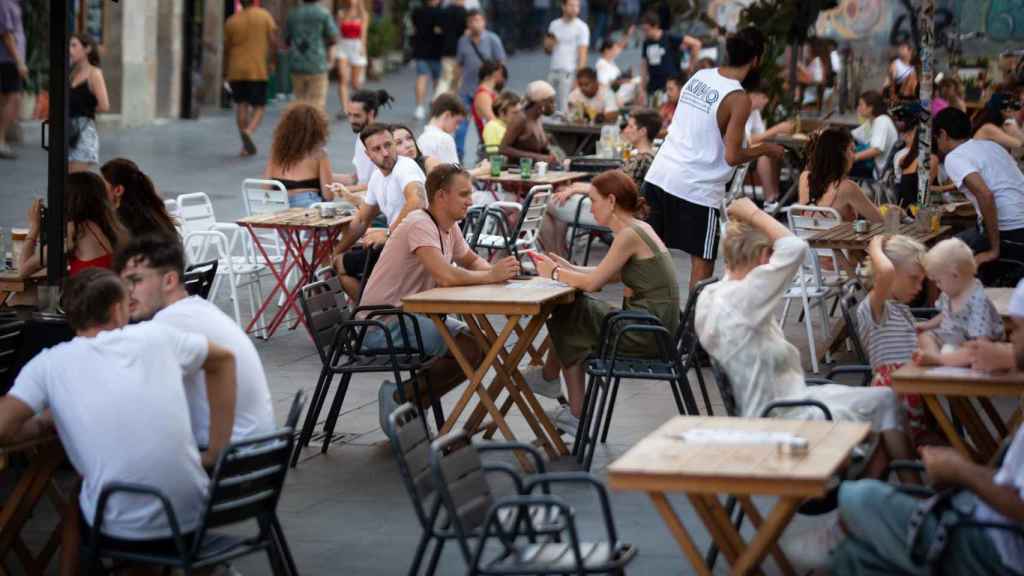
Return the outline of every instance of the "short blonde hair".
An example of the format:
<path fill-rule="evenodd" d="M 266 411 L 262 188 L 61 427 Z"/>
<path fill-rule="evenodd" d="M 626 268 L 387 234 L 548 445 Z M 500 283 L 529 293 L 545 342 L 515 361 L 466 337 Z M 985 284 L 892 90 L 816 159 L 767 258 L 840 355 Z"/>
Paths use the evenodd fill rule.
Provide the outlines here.
<path fill-rule="evenodd" d="M 975 277 L 977 268 L 973 253 L 969 246 L 959 238 L 948 238 L 938 243 L 927 252 L 923 262 L 925 269 L 930 275 L 943 272 L 956 272 L 965 277 Z"/>
<path fill-rule="evenodd" d="M 733 220 L 729 222 L 723 242 L 722 249 L 727 267 L 734 269 L 746 267 L 753 263 L 757 262 L 764 250 L 772 247 L 773 243 L 765 233 L 747 223 Z"/>

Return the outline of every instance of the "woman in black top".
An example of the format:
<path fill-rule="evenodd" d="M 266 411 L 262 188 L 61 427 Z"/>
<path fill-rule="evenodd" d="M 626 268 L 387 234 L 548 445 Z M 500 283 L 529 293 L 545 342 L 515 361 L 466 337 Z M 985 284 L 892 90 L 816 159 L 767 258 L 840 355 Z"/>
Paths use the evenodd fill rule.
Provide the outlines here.
<path fill-rule="evenodd" d="M 109 100 L 103 75 L 99 66 L 100 62 L 98 48 L 94 40 L 85 34 L 74 34 L 69 41 L 69 59 L 72 66 L 68 99 L 70 123 L 69 130 L 69 172 L 89 170 L 99 163 L 99 143 L 95 120 L 96 113 L 109 111 Z"/>

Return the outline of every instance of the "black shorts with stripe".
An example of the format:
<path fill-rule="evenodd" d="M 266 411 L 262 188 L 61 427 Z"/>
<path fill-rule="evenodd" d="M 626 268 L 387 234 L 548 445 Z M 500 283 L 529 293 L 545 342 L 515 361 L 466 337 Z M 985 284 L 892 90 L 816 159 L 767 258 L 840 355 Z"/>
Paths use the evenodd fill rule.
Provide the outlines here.
<path fill-rule="evenodd" d="M 681 250 L 693 256 L 710 261 L 716 261 L 720 236 L 720 210 L 696 204 L 667 193 L 661 188 L 649 182 L 644 182 L 641 191 L 646 199 L 650 209 L 647 220 L 668 248 Z"/>

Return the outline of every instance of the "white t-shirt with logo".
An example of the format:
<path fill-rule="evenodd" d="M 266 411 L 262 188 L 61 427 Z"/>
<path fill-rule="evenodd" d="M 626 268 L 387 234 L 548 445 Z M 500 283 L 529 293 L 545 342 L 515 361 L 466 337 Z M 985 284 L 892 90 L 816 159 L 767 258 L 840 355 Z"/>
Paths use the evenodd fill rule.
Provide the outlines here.
<path fill-rule="evenodd" d="M 720 208 L 724 199 L 727 184 L 735 169 L 725 161 L 725 146 L 717 118 L 717 112 L 722 102 L 731 92 L 744 90 L 739 82 L 722 76 L 716 68 L 697 71 L 684 85 L 665 140 L 659 149 L 644 180 L 672 195 L 692 203 L 711 208 Z"/>
<path fill-rule="evenodd" d="M 886 113 L 875 117 L 871 122 L 866 122 L 854 130 L 851 134 L 857 143 L 865 144 L 870 148 L 879 149 L 881 153 L 874 158 L 877 176 L 884 172 L 889 155 L 899 140 L 899 135 L 896 127 L 891 118 Z"/>
<path fill-rule="evenodd" d="M 169 305 L 154 316 L 153 321 L 187 332 L 202 334 L 211 342 L 231 351 L 235 355 L 237 385 L 236 390 L 235 418 L 231 437 L 232 443 L 272 432 L 276 429 L 270 392 L 260 357 L 251 340 L 233 320 L 212 303 L 197 296 L 191 296 Z M 209 445 L 209 410 L 204 371 L 198 371 L 185 377 L 184 382 L 190 413 L 192 428 L 197 443 L 201 446 Z"/>
<path fill-rule="evenodd" d="M 589 28 L 581 19 L 575 18 L 567 23 L 562 17 L 550 22 L 548 33 L 556 37 L 556 43 L 551 56 L 551 71 L 574 72 L 582 65 L 578 62 L 578 48 L 582 46 L 589 46 L 590 33 Z"/>
<path fill-rule="evenodd" d="M 389 227 L 404 208 L 405 200 L 404 190 L 410 183 L 419 182 L 425 186 L 425 176 L 420 168 L 413 159 L 402 156 L 398 156 L 396 163 L 389 175 L 385 176 L 379 169 L 375 169 L 369 181 L 367 192 L 364 200 L 367 204 L 377 206 L 385 216 Z"/>
<path fill-rule="evenodd" d="M 971 139 L 958 146 L 945 157 L 944 167 L 951 180 L 975 207 L 980 219 L 981 215 L 977 200 L 964 183 L 967 176 L 973 173 L 979 174 L 994 196 L 1000 231 L 1010 231 L 1024 228 L 1024 175 L 1011 155 L 999 144 L 985 140 Z"/>
<path fill-rule="evenodd" d="M 595 64 L 595 69 L 599 84 L 605 85 L 609 85 L 621 76 L 621 69 L 613 62 L 600 57 Z"/>
<path fill-rule="evenodd" d="M 79 337 L 40 352 L 21 371 L 9 393 L 25 403 L 36 413 L 51 410 L 62 443 L 73 466 L 81 476 L 80 507 L 85 518 L 92 524 L 102 487 L 114 481 L 147 485 L 161 491 L 170 501 L 183 533 L 195 530 L 204 505 L 208 482 L 190 426 L 188 406 L 182 381 L 184 376 L 200 370 L 209 350 L 206 338 L 201 335 L 184 333 L 158 323 L 148 322 L 121 329 L 101 332 L 93 338 Z M 171 531 L 160 503 L 149 497 L 115 493 L 107 502 L 102 532 L 117 538 L 136 540 L 171 537 Z"/>
<path fill-rule="evenodd" d="M 352 161 L 356 171 L 358 184 L 367 184 L 376 167 L 367 154 L 365 146 L 357 134 L 356 139 L 354 154 Z"/>
<path fill-rule="evenodd" d="M 417 144 L 421 153 L 426 156 L 432 157 L 437 159 L 444 163 L 451 164 L 459 164 L 459 159 L 455 140 L 452 135 L 435 126 L 428 124 L 417 140 Z"/>

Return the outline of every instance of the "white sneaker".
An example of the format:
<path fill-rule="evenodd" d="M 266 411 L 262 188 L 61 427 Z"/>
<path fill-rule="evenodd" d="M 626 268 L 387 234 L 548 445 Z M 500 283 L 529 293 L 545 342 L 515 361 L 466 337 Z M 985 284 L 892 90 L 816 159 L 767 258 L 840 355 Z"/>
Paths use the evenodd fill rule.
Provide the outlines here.
<path fill-rule="evenodd" d="M 556 427 L 562 432 L 568 436 L 575 437 L 579 424 L 579 418 L 572 414 L 570 407 L 567 405 L 561 405 L 558 409 L 549 415 Z"/>
<path fill-rule="evenodd" d="M 557 400 L 560 397 L 562 388 L 561 375 L 551 380 L 546 379 L 543 375 L 543 368 L 539 366 L 530 366 L 521 371 L 526 382 L 534 393 L 545 397 Z"/>
<path fill-rule="evenodd" d="M 817 516 L 802 517 L 801 522 L 790 525 L 779 540 L 780 547 L 799 573 L 803 573 L 827 568 L 831 551 L 843 540 L 845 534 L 839 523 L 838 510 Z"/>
<path fill-rule="evenodd" d="M 773 201 L 769 202 L 765 202 L 763 211 L 771 215 L 773 215 L 778 211 L 780 206 L 779 202 Z"/>
<path fill-rule="evenodd" d="M 415 110 L 414 114 L 414 118 L 419 121 L 425 120 L 426 114 L 426 108 L 422 105 L 418 105 Z"/>

